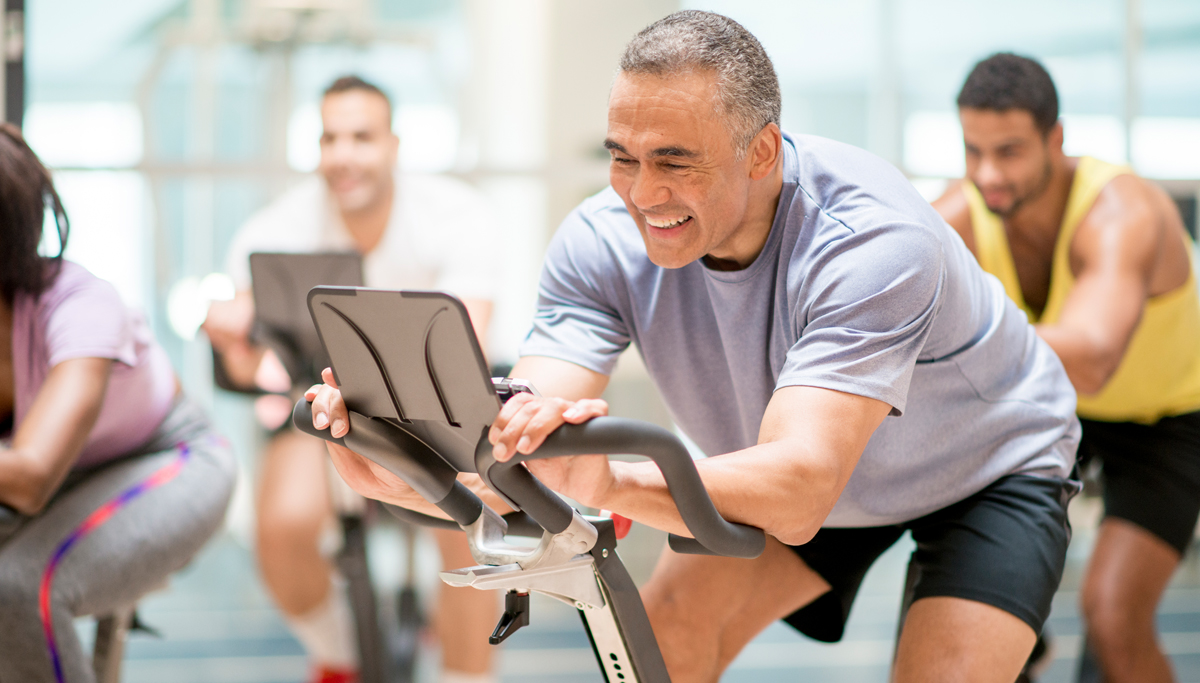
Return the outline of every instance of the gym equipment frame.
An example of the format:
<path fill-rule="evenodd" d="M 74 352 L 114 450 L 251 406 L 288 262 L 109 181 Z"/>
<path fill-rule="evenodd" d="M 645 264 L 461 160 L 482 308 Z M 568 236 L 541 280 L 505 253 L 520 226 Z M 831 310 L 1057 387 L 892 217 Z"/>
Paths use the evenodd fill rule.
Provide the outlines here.
<path fill-rule="evenodd" d="M 316 286 L 308 295 L 309 309 L 349 411 L 350 431 L 340 440 L 312 426 L 311 404 L 301 398 L 292 415 L 297 428 L 360 453 L 399 477 L 453 521 L 408 512 L 409 516 L 432 525 L 462 528 L 478 566 L 441 573 L 447 584 L 506 591 L 506 609 L 489 642 L 499 643 L 529 622 L 529 592 L 540 592 L 577 608 L 604 676 L 608 682 L 668 683 L 669 677 L 637 588 L 619 559 L 613 520 L 584 516 L 543 485 L 520 463 L 536 459 L 595 453 L 642 455 L 656 462 L 693 538 L 670 535 L 669 544 L 677 552 L 751 558 L 761 554 L 766 538 L 760 529 L 724 521 L 711 502 L 687 450 L 672 433 L 650 423 L 607 417 L 558 428 L 533 455 L 518 454 L 506 463 L 495 462 L 487 434 L 504 401 L 516 392 L 534 390 L 519 380 L 491 379 L 462 302 L 446 293 Z M 477 472 L 487 486 L 517 511 L 502 517 L 455 478 L 459 472 Z M 504 537 L 516 531 L 540 539 L 535 547 L 513 546 Z"/>
<path fill-rule="evenodd" d="M 329 365 L 329 360 L 308 314 L 305 294 L 316 285 L 356 286 L 363 284 L 362 259 L 357 253 L 341 252 L 307 253 L 278 253 L 256 252 L 249 255 L 255 318 L 250 338 L 274 351 L 291 379 L 294 393 L 320 381 L 321 370 Z M 402 519 L 409 566 L 395 601 L 395 623 L 381 621 L 378 598 L 368 570 L 366 532 L 367 503 L 332 474 L 331 496 L 342 534 L 342 545 L 333 560 L 347 583 L 348 596 L 353 616 L 362 683 L 410 683 L 415 680 L 419 630 L 422 626 L 411 562 L 415 549 L 415 528 Z M 250 393 L 263 393 L 235 386 L 221 370 L 220 362 L 214 362 L 215 379 L 220 387 Z"/>

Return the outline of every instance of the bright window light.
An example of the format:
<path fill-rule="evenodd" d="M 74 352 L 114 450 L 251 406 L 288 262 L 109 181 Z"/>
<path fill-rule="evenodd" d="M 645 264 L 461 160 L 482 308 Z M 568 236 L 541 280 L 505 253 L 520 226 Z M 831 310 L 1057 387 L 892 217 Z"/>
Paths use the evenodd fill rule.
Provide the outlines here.
<path fill-rule="evenodd" d="M 942 196 L 950 182 L 945 178 L 934 178 L 914 177 L 909 180 L 926 201 L 932 202 Z"/>
<path fill-rule="evenodd" d="M 319 106 L 315 103 L 308 103 L 296 107 L 289 118 L 286 147 L 288 164 L 294 170 L 305 173 L 315 171 L 318 165 L 320 156 L 320 137 L 322 133 L 322 125 Z"/>
<path fill-rule="evenodd" d="M 908 115 L 904 127 L 904 148 L 903 157 L 905 169 L 910 175 L 931 177 L 961 177 L 964 173 L 964 151 L 961 128 L 956 111 L 919 111 Z"/>
<path fill-rule="evenodd" d="M 1141 175 L 1159 179 L 1200 179 L 1200 118 L 1142 117 L 1134 121 L 1132 133 L 1132 152 L 1134 169 Z"/>
<path fill-rule="evenodd" d="M 457 156 L 459 140 L 459 123 L 457 113 L 452 106 L 435 104 L 401 105 L 395 115 L 394 128 L 400 138 L 400 165 L 404 170 L 433 173 L 449 171 L 454 168 Z"/>
<path fill-rule="evenodd" d="M 1064 152 L 1070 156 L 1092 156 L 1111 163 L 1127 164 L 1125 145 L 1125 132 L 1122 120 L 1116 116 L 1064 114 L 1060 117 L 1064 128 Z"/>
<path fill-rule="evenodd" d="M 36 103 L 30 106 L 24 118 L 23 132 L 29 144 L 48 167 L 123 168 L 136 166 L 143 158 L 142 122 L 139 110 L 132 102 L 71 102 L 67 103 Z"/>
<path fill-rule="evenodd" d="M 82 265 L 95 275 L 112 283 L 128 305 L 146 310 L 147 278 L 150 272 L 146 266 L 148 233 L 146 221 L 148 199 L 146 186 L 141 174 L 130 171 L 63 171 L 55 174 L 54 182 L 70 221 L 70 232 L 65 257 Z M 57 237 L 43 237 L 47 253 L 57 253 Z"/>
<path fill-rule="evenodd" d="M 393 128 L 400 138 L 399 165 L 405 170 L 433 173 L 453 170 L 457 158 L 459 141 L 459 122 L 456 110 L 448 105 L 425 104 L 399 106 L 393 118 Z M 295 171 L 310 172 L 317 170 L 320 158 L 319 140 L 322 130 L 319 106 L 314 102 L 296 107 L 289 120 L 287 143 L 287 155 L 289 166 Z"/>

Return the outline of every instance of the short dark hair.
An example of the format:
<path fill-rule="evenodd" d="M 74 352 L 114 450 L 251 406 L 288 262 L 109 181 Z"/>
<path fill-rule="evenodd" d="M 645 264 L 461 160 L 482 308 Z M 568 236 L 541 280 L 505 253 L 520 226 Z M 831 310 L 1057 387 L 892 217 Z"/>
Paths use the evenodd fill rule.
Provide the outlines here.
<path fill-rule="evenodd" d="M 339 77 L 323 91 L 323 97 L 354 91 L 367 92 L 381 97 L 387 105 L 388 117 L 390 122 L 392 111 L 392 103 L 390 97 L 378 86 L 356 75 L 351 74 Z"/>
<path fill-rule="evenodd" d="M 53 283 L 59 272 L 69 233 L 69 223 L 48 171 L 25 141 L 18 128 L 9 123 L 0 123 L 0 294 L 10 306 L 16 294 L 22 292 L 37 296 Z M 50 258 L 38 254 L 47 208 L 53 213 L 59 240 L 59 254 Z"/>
<path fill-rule="evenodd" d="M 1059 105 L 1057 92 L 1052 79 L 1044 67 L 1034 59 L 1010 53 L 997 53 L 976 64 L 967 78 L 957 98 L 958 108 L 986 109 L 1003 112 L 1014 109 L 1029 111 L 1043 137 L 1055 126 L 1059 116 Z"/>

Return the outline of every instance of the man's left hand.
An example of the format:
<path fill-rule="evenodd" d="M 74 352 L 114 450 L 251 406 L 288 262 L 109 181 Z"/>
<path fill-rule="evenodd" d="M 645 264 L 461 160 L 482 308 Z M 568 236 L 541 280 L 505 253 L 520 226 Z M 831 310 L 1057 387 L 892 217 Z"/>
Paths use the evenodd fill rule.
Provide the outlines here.
<path fill-rule="evenodd" d="M 550 433 L 564 424 L 581 424 L 593 418 L 608 415 L 608 404 L 600 399 L 585 399 L 574 401 L 550 397 L 538 397 L 528 394 L 517 394 L 506 403 L 489 430 L 489 440 L 494 446 L 493 454 L 497 461 L 509 461 L 515 453 L 530 454 L 540 447 Z M 525 462 L 530 472 L 549 488 L 588 506 L 601 508 L 617 483 L 606 454 L 605 455 L 566 456 Z"/>

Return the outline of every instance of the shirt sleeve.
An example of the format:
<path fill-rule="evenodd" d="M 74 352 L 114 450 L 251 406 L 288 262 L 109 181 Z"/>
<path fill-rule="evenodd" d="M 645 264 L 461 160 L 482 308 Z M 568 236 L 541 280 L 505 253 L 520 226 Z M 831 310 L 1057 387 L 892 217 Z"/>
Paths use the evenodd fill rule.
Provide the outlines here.
<path fill-rule="evenodd" d="M 631 339 L 629 330 L 616 305 L 615 284 L 608 280 L 618 276 L 619 270 L 610 260 L 615 258 L 598 234 L 597 229 L 579 208 L 565 219 L 549 245 L 540 279 L 537 307 L 531 330 L 519 350 L 521 356 L 546 356 L 568 361 L 602 374 L 611 374 L 619 356 L 629 345 Z"/>
<path fill-rule="evenodd" d="M 86 277 L 73 277 L 67 286 L 55 289 L 53 301 L 46 301 L 49 306 L 45 310 L 45 338 L 48 362 L 51 367 L 67 360 L 82 358 L 108 358 L 132 367 L 137 363 L 136 341 L 130 318 L 124 304 L 112 284 L 90 275 Z"/>
<path fill-rule="evenodd" d="M 892 225 L 850 235 L 827 247 L 801 284 L 794 324 L 799 328 L 798 340 L 789 350 L 775 386 L 815 386 L 873 398 L 893 406 L 892 415 L 902 415 L 913 372 L 940 305 L 945 278 L 944 258 L 939 241 L 920 225 Z"/>
<path fill-rule="evenodd" d="M 443 235 L 436 288 L 453 292 L 463 298 L 493 301 L 500 286 L 501 232 L 496 213 L 482 193 L 467 184 L 438 178 L 440 194 L 445 195 L 439 203 L 441 219 L 452 221 Z"/>

